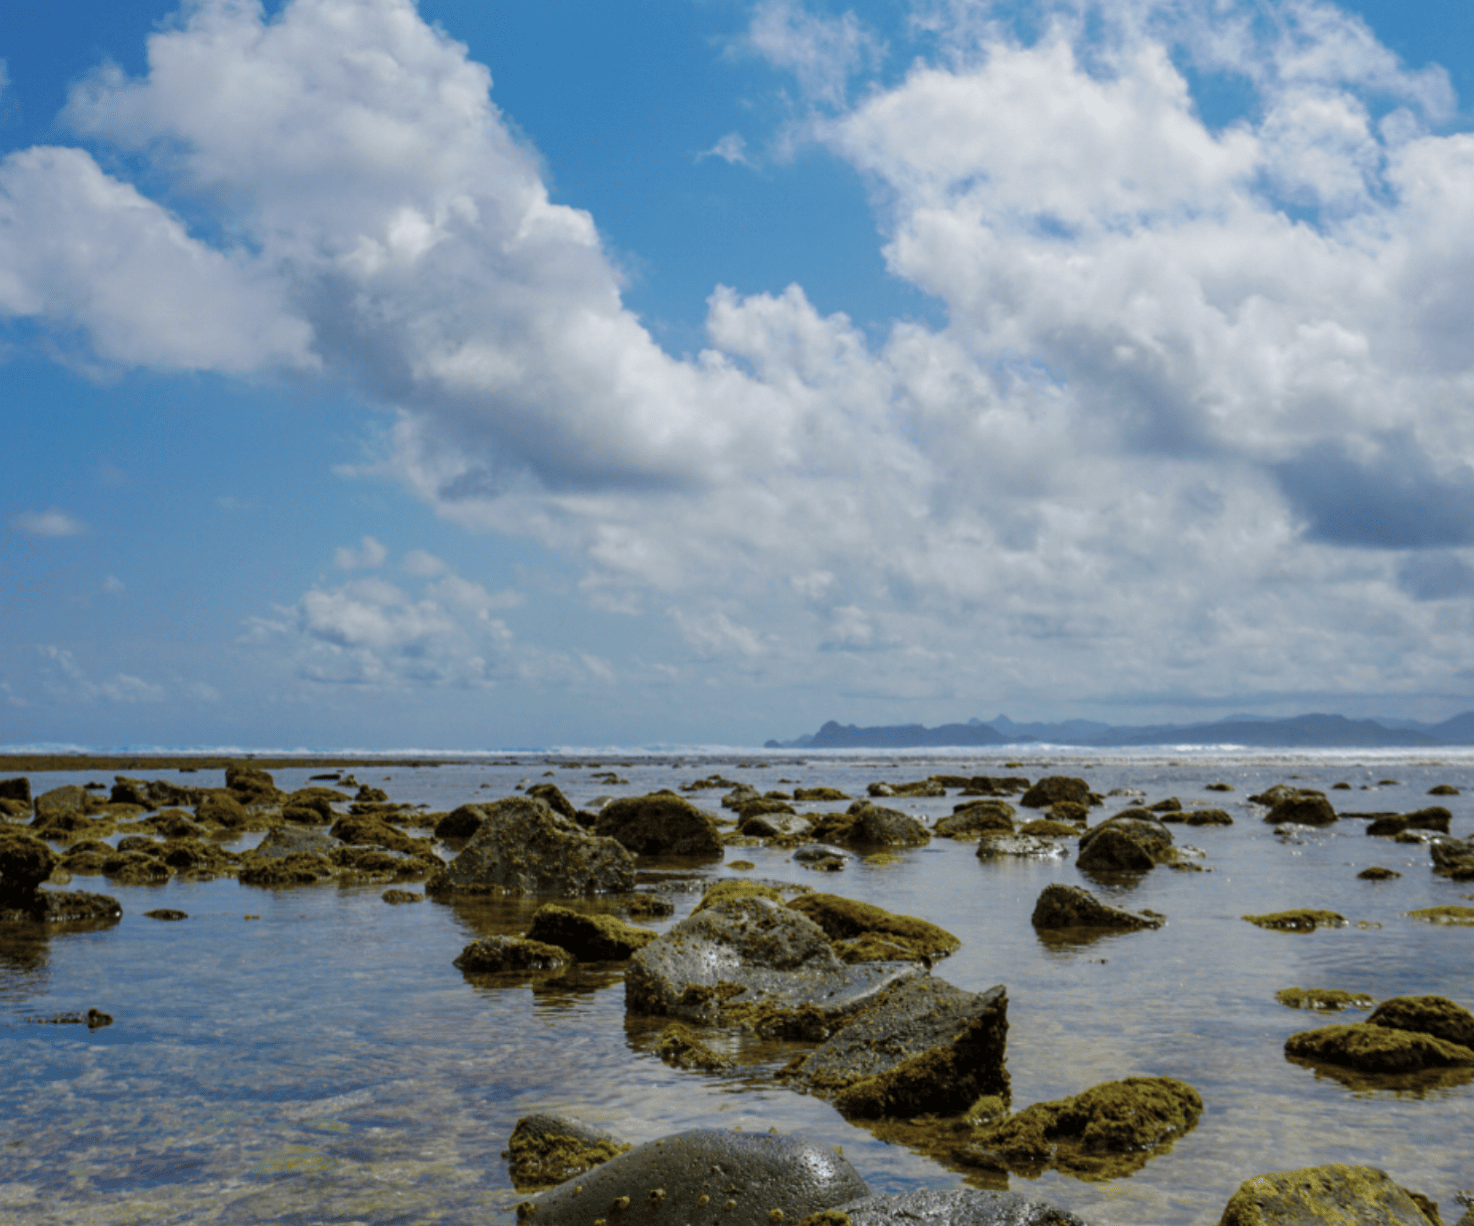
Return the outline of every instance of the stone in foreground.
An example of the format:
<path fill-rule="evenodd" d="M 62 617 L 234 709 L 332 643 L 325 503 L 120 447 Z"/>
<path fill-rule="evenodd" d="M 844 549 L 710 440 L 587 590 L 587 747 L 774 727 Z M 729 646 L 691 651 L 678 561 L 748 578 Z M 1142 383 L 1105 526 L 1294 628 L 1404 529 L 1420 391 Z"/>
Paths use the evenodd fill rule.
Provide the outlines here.
<path fill-rule="evenodd" d="M 858 1173 L 834 1147 L 813 1143 L 791 1135 L 698 1129 L 642 1144 L 518 1207 L 519 1221 L 574 1226 L 627 1222 L 641 1226 L 684 1226 L 688 1223 L 720 1222 L 722 1226 L 770 1226 L 771 1222 L 796 1223 L 808 1215 L 868 1196 L 868 1189 Z"/>
<path fill-rule="evenodd" d="M 436 870 L 426 882 L 427 895 L 444 896 L 460 893 L 527 895 L 577 896 L 592 893 L 627 893 L 635 884 L 633 859 L 630 852 L 613 839 L 590 834 L 575 821 L 560 815 L 539 800 L 511 797 L 482 807 L 483 822 L 463 849 L 443 870 Z"/>
<path fill-rule="evenodd" d="M 1451 1043 L 1474 1049 L 1474 1014 L 1449 999 L 1434 995 L 1394 997 L 1385 1001 L 1367 1018 L 1368 1024 L 1406 1031 L 1428 1034 Z"/>
<path fill-rule="evenodd" d="M 1384 1171 L 1372 1167 L 1333 1164 L 1305 1169 L 1260 1175 L 1243 1183 L 1227 1204 L 1219 1226 L 1298 1226 L 1325 1223 L 1337 1226 L 1429 1226 L 1433 1220 L 1426 1216 L 1411 1193 L 1397 1186 Z"/>
<path fill-rule="evenodd" d="M 902 983 L 888 992 L 883 1000 L 859 1015 L 815 1051 L 788 1065 L 783 1074 L 814 1092 L 832 1096 L 841 1113 L 860 1118 L 905 1117 L 925 1113 L 946 1115 L 959 1114 L 983 1095 L 995 1095 L 1007 1103 L 1011 1090 L 1006 1064 L 1007 992 L 1001 984 L 976 995 L 929 976 Z"/>
<path fill-rule="evenodd" d="M 1036 929 L 1098 928 L 1128 930 L 1161 928 L 1165 920 L 1158 916 L 1145 914 L 1105 904 L 1083 887 L 1055 883 L 1046 887 L 1037 901 L 1031 922 Z"/>
<path fill-rule="evenodd" d="M 798 1226 L 1087 1226 L 1086 1222 L 1074 1214 L 1042 1201 L 1031 1199 L 1019 1193 L 986 1191 L 966 1188 L 928 1189 L 883 1195 L 841 1205 L 830 1216 L 822 1215 L 800 1222 Z"/>

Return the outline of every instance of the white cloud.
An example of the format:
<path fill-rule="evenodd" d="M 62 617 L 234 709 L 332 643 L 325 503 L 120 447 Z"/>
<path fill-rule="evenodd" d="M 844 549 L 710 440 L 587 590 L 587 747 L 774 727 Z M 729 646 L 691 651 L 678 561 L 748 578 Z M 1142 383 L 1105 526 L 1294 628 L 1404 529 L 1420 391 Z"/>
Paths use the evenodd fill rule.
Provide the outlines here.
<path fill-rule="evenodd" d="M 445 573 L 448 567 L 442 560 L 423 550 L 415 549 L 406 554 L 403 560 L 402 567 L 407 574 L 418 577 L 432 577 Z"/>
<path fill-rule="evenodd" d="M 747 143 L 741 135 L 734 132 L 722 136 L 712 148 L 697 155 L 698 160 L 708 157 L 717 157 L 730 164 L 753 165 L 746 152 Z"/>
<path fill-rule="evenodd" d="M 110 679 L 99 683 L 92 681 L 71 651 L 51 645 L 39 647 L 37 653 L 42 663 L 44 683 L 53 694 L 65 699 L 92 702 L 102 699 L 118 705 L 161 701 L 165 696 L 165 687 L 119 671 Z"/>
<path fill-rule="evenodd" d="M 101 590 L 104 594 L 113 595 L 120 595 L 126 593 L 128 589 L 125 583 L 116 576 L 110 573 L 104 577 Z"/>
<path fill-rule="evenodd" d="M 838 108 L 844 103 L 849 77 L 877 65 L 885 53 L 885 44 L 862 26 L 852 11 L 833 19 L 811 13 L 797 0 L 759 0 L 748 30 L 746 46 L 777 66 L 793 73 L 803 95 L 810 101 Z"/>
<path fill-rule="evenodd" d="M 357 548 L 349 547 L 339 547 L 334 553 L 334 566 L 343 570 L 375 569 L 383 565 L 388 555 L 387 549 L 372 536 L 365 535 Z"/>
<path fill-rule="evenodd" d="M 43 512 L 29 511 L 19 513 L 11 517 L 9 522 L 14 530 L 27 535 L 51 538 L 59 538 L 84 534 L 89 531 L 88 524 L 54 507 Z"/>

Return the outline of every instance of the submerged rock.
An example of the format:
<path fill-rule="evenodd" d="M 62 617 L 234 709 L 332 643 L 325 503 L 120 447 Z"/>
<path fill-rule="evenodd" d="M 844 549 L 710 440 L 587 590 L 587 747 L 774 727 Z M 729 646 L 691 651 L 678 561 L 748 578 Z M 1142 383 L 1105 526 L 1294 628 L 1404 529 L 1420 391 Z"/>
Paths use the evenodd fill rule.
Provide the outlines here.
<path fill-rule="evenodd" d="M 188 918 L 187 913 L 176 909 L 161 908 L 144 912 L 144 917 L 162 921 L 181 921 Z"/>
<path fill-rule="evenodd" d="M 625 976 L 627 1008 L 633 1012 L 676 1017 L 696 1022 L 740 1024 L 781 1033 L 789 1025 L 820 1036 L 839 1019 L 873 1003 L 887 987 L 920 971 L 911 963 L 870 963 L 851 966 L 842 962 L 823 930 L 809 918 L 764 896 L 736 897 L 702 908 L 635 953 Z"/>
<path fill-rule="evenodd" d="M 975 1165 L 988 1165 L 989 1156 L 1004 1168 L 1033 1177 L 1052 1167 L 1085 1179 L 1112 1178 L 1131 1173 L 1196 1125 L 1204 1107 L 1201 1097 L 1191 1085 L 1170 1077 L 1134 1077 L 1100 1084 L 1076 1096 L 1033 1105 L 988 1128 L 958 1156 Z"/>
<path fill-rule="evenodd" d="M 1387 880 L 1400 878 L 1402 874 L 1394 870 L 1379 866 L 1371 866 L 1358 873 L 1356 878 L 1366 880 Z"/>
<path fill-rule="evenodd" d="M 1037 901 L 1032 917 L 1032 924 L 1037 929 L 1099 928 L 1129 930 L 1161 928 L 1165 921 L 1162 917 L 1111 906 L 1102 902 L 1091 892 L 1081 887 L 1057 883 L 1046 886 Z"/>
<path fill-rule="evenodd" d="M 1345 917 L 1329 910 L 1297 909 L 1282 912 L 1257 915 L 1245 915 L 1241 918 L 1264 929 L 1307 932 L 1320 927 L 1345 927 L 1348 922 Z"/>
<path fill-rule="evenodd" d="M 797 1226 L 1089 1226 L 1074 1214 L 1042 1201 L 1031 1199 L 1019 1193 L 988 1191 L 969 1188 L 927 1189 L 882 1195 L 842 1205 L 828 1215 L 818 1214 L 801 1222 Z"/>
<path fill-rule="evenodd" d="M 466 946 L 452 964 L 465 973 L 495 973 L 564 970 L 576 961 L 572 954 L 564 948 L 526 939 L 498 935 L 480 938 Z"/>
<path fill-rule="evenodd" d="M 1261 1175 L 1243 1182 L 1227 1204 L 1218 1226 L 1299 1226 L 1303 1223 L 1343 1223 L 1347 1226 L 1429 1226 L 1432 1221 L 1420 1207 L 1413 1194 L 1395 1184 L 1385 1172 L 1377 1168 L 1332 1164 L 1318 1167 Z"/>
<path fill-rule="evenodd" d="M 1126 809 L 1080 836 L 1076 863 L 1080 868 L 1100 872 L 1145 872 L 1160 863 L 1169 862 L 1175 858 L 1172 831 L 1147 809 Z"/>
<path fill-rule="evenodd" d="M 1427 1034 L 1474 1050 L 1474 1014 L 1447 998 L 1435 995 L 1394 997 L 1383 1002 L 1367 1020 L 1368 1024 Z"/>
<path fill-rule="evenodd" d="M 1007 993 L 1001 984 L 982 993 L 971 993 L 926 975 L 899 984 L 851 1020 L 814 1052 L 790 1062 L 781 1075 L 815 1092 L 831 1096 L 843 1115 L 860 1118 L 907 1117 L 924 1113 L 956 1116 L 983 1095 L 995 1095 L 1006 1103 L 1011 1093 L 1006 1063 Z"/>
<path fill-rule="evenodd" d="M 519 1119 L 508 1142 L 509 1173 L 516 1191 L 523 1192 L 551 1187 L 594 1168 L 633 1148 L 612 1135 L 566 1116 L 547 1113 L 537 1113 Z"/>
<path fill-rule="evenodd" d="M 814 921 L 827 935 L 844 961 L 848 963 L 901 960 L 924 961 L 945 958 L 961 947 L 961 941 L 951 933 L 928 921 L 889 912 L 876 906 L 825 893 L 808 893 L 792 900 L 787 906 Z"/>
<path fill-rule="evenodd" d="M 587 915 L 553 904 L 545 904 L 535 913 L 527 935 L 527 940 L 557 946 L 567 950 L 579 961 L 624 961 L 657 937 L 652 930 L 637 927 L 611 916 Z"/>
<path fill-rule="evenodd" d="M 1338 1025 L 1291 1035 L 1285 1042 L 1285 1052 L 1289 1056 L 1311 1061 L 1347 1067 L 1363 1073 L 1386 1074 L 1406 1074 L 1428 1069 L 1474 1065 L 1474 1050 L 1427 1034 L 1391 1028 L 1366 1022 Z"/>
<path fill-rule="evenodd" d="M 576 821 L 556 813 L 540 800 L 510 797 L 482 807 L 483 823 L 455 859 L 427 879 L 426 892 L 438 896 L 460 893 L 544 894 L 569 897 L 592 893 L 626 893 L 634 887 L 634 867 L 631 853 L 613 839 L 588 833 Z"/>
<path fill-rule="evenodd" d="M 655 1045 L 655 1052 L 664 1062 L 674 1067 L 711 1071 L 719 1071 L 731 1067 L 732 1061 L 716 1052 L 704 1043 L 688 1027 L 676 1021 L 660 1032 Z"/>
<path fill-rule="evenodd" d="M 401 889 L 389 889 L 381 895 L 382 901 L 394 905 L 411 904 L 424 901 L 424 895 Z"/>
<path fill-rule="evenodd" d="M 625 1217 L 641 1226 L 684 1226 L 688 1223 L 720 1222 L 725 1226 L 767 1226 L 771 1223 L 797 1223 L 807 1216 L 869 1195 L 863 1180 L 836 1148 L 784 1134 L 698 1129 L 643 1144 L 559 1185 L 518 1209 L 519 1220 L 531 1223 L 554 1222 L 561 1226 L 593 1226 L 600 1221 L 616 1226 Z"/>
<path fill-rule="evenodd" d="M 1276 1000 L 1287 1007 L 1329 1011 L 1339 1011 L 1346 1008 L 1371 1009 L 1376 1002 L 1366 994 L 1336 989 L 1306 989 L 1293 987 L 1276 991 Z"/>

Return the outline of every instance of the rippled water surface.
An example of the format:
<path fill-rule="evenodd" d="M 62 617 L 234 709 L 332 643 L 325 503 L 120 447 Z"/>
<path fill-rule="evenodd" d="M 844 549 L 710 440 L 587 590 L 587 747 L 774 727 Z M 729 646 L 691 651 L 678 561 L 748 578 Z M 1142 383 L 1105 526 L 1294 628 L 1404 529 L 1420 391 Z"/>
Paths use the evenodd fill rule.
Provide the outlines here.
<path fill-rule="evenodd" d="M 626 1016 L 619 968 L 591 968 L 539 987 L 471 984 L 450 963 L 479 934 L 523 931 L 537 903 L 385 905 L 382 885 L 264 890 L 227 880 L 136 889 L 79 877 L 73 886 L 116 895 L 126 912 L 115 928 L 85 933 L 0 925 L 0 1223 L 453 1223 L 509 1220 L 514 1194 L 500 1153 L 519 1115 L 563 1109 L 638 1142 L 691 1126 L 775 1127 L 839 1145 L 876 1192 L 958 1184 L 964 1176 L 844 1121 L 829 1105 L 771 1081 L 798 1046 L 712 1035 L 743 1063 L 727 1076 L 672 1070 L 649 1051 L 658 1024 Z M 1325 789 L 1341 813 L 1423 808 L 1430 785 L 1455 784 L 1453 834 L 1474 834 L 1474 757 L 1196 755 L 1027 758 L 1008 768 L 1001 756 L 775 756 L 602 759 L 598 767 L 539 758 L 392 769 L 355 768 L 360 780 L 436 810 L 501 795 L 548 772 L 575 804 L 681 784 L 717 772 L 765 790 L 828 784 L 862 796 L 866 782 L 953 774 L 1083 775 L 1102 794 L 1118 786 L 1228 808 L 1235 826 L 1174 829 L 1178 843 L 1202 848 L 1205 873 L 1156 869 L 1130 889 L 1100 887 L 1065 862 L 979 862 L 973 844 L 938 839 L 885 867 L 853 863 L 843 874 L 808 873 L 777 848 L 731 847 L 725 859 L 753 861 L 751 876 L 798 882 L 935 921 L 965 942 L 935 973 L 970 991 L 1004 983 L 1009 991 L 1009 1062 L 1016 1108 L 1133 1074 L 1173 1075 L 1196 1086 L 1207 1105 L 1198 1127 L 1131 1177 L 1092 1184 L 1051 1173 L 1010 1183 L 1101 1223 L 1215 1223 L 1239 1182 L 1258 1173 L 1336 1161 L 1374 1164 L 1454 1211 L 1453 1191 L 1474 1186 L 1474 1087 L 1469 1082 L 1396 1089 L 1349 1084 L 1284 1059 L 1284 1038 L 1327 1019 L 1278 1005 L 1273 993 L 1287 986 L 1346 988 L 1376 997 L 1434 992 L 1474 1006 L 1474 928 L 1428 926 L 1400 913 L 1468 898 L 1472 887 L 1432 877 L 1426 848 L 1367 837 L 1359 820 L 1283 841 L 1246 799 L 1277 781 Z M 1167 927 L 1075 945 L 1044 944 L 1028 921 L 1039 892 L 1052 881 L 1084 884 L 1126 905 L 1165 912 Z M 1354 925 L 1305 935 L 1258 930 L 1239 916 L 1300 906 L 1335 909 Z M 28 1021 L 94 1006 L 117 1019 L 103 1030 Z M 957 797 L 884 802 L 931 819 L 951 811 Z M 1357 871 L 1375 863 L 1405 874 L 1389 883 L 1357 880 Z M 697 902 L 701 881 L 674 895 L 677 921 Z M 142 916 L 156 906 L 185 910 L 189 920 L 166 924 Z M 312 771 L 276 770 L 278 786 L 297 788 Z M 90 776 L 33 775 L 37 791 Z M 214 774 L 140 773 L 216 786 Z M 590 774 L 613 766 L 629 783 L 612 788 Z M 702 879 L 735 874 L 710 863 L 695 870 Z M 1231 794 L 1203 790 L 1216 779 L 1235 785 Z M 1113 797 L 1097 818 L 1136 801 Z M 693 797 L 715 812 L 720 791 Z"/>

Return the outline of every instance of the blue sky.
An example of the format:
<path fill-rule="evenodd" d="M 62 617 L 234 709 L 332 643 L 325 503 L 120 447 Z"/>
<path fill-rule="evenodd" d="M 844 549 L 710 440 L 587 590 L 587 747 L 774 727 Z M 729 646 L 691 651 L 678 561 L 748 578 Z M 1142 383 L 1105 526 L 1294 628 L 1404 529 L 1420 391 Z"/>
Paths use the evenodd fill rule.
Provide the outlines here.
<path fill-rule="evenodd" d="M 942 722 L 997 713 L 1137 722 L 1319 709 L 1437 719 L 1474 706 L 1468 652 L 1474 591 L 1474 136 L 1474 27 L 1453 3 L 1130 0 L 1049 3 L 652 0 L 624 5 L 307 0 L 271 6 L 211 2 L 0 5 L 0 396 L 9 443 L 0 517 L 0 743 L 488 747 L 553 744 L 750 743 L 843 722 Z"/>

